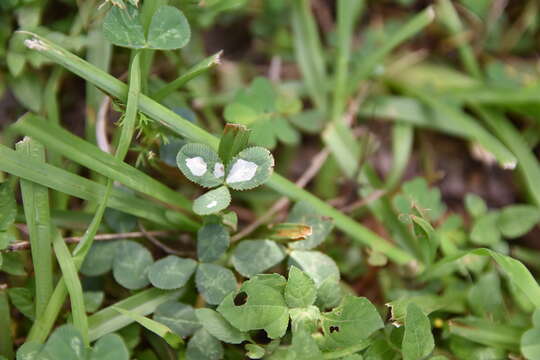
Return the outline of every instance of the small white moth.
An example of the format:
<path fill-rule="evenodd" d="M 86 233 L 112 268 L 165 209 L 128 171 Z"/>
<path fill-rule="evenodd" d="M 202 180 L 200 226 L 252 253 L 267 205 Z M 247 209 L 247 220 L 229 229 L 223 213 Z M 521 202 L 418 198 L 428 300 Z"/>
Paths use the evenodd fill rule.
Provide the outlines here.
<path fill-rule="evenodd" d="M 216 178 L 220 178 L 224 176 L 224 165 L 221 163 L 215 163 L 214 168 L 214 169 L 213 173 Z"/>
<path fill-rule="evenodd" d="M 238 159 L 232 166 L 226 180 L 227 183 L 234 183 L 248 181 L 254 177 L 258 167 L 255 163 L 241 159 Z"/>
<path fill-rule="evenodd" d="M 195 157 L 186 159 L 186 165 L 194 176 L 201 176 L 205 174 L 207 170 L 207 165 L 203 158 L 199 156 Z"/>

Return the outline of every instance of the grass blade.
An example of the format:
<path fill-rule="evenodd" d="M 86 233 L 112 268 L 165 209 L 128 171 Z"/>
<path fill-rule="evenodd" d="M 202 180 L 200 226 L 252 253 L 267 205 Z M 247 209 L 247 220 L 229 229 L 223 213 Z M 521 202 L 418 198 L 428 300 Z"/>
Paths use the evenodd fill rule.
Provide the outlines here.
<path fill-rule="evenodd" d="M 39 140 L 50 149 L 64 154 L 70 159 L 88 168 L 123 184 L 128 187 L 152 197 L 165 203 L 172 207 L 180 207 L 191 210 L 191 202 L 177 192 L 167 187 L 146 174 L 131 166 L 118 160 L 113 156 L 100 150 L 97 146 L 85 141 L 60 127 L 46 124 L 41 117 L 27 113 L 11 127 L 16 131 Z"/>
<path fill-rule="evenodd" d="M 518 164 L 517 169 L 523 179 L 532 201 L 536 206 L 540 206 L 540 189 L 538 185 L 540 182 L 540 165 L 534 153 L 530 150 L 526 142 L 516 128 L 500 113 L 490 109 L 477 105 L 471 105 L 472 109 L 479 115 L 488 126 L 506 145 L 515 155 L 518 160 Z"/>
<path fill-rule="evenodd" d="M 292 0 L 292 20 L 294 47 L 297 59 L 307 88 L 315 102 L 316 106 L 323 111 L 327 108 L 327 97 L 328 85 L 323 53 L 321 43 L 314 18 L 310 8 L 310 0 Z"/>
<path fill-rule="evenodd" d="M 86 346 L 89 346 L 88 327 L 88 323 L 83 296 L 82 286 L 77 271 L 77 267 L 76 267 L 70 252 L 60 233 L 56 230 L 54 230 L 53 240 L 53 244 L 57 259 L 63 274 L 64 283 L 69 293 L 74 326 L 80 331 Z"/>
<path fill-rule="evenodd" d="M 130 318 L 148 330 L 154 333 L 160 337 L 168 343 L 171 347 L 176 348 L 183 342 L 182 338 L 171 330 L 168 326 L 146 317 L 138 314 L 134 312 L 123 309 L 116 306 L 113 306 L 112 308 L 122 314 Z"/>
<path fill-rule="evenodd" d="M 186 84 L 186 83 L 211 69 L 214 66 L 219 64 L 222 51 L 219 52 L 211 56 L 204 59 L 198 63 L 181 75 L 151 95 L 152 98 L 157 101 L 160 101 L 164 99 L 173 92 L 177 90 Z"/>
<path fill-rule="evenodd" d="M 393 153 L 392 167 L 386 179 L 385 189 L 391 189 L 398 184 L 405 172 L 412 152 L 414 136 L 414 130 L 411 125 L 402 123 L 395 123 L 392 128 L 392 155 Z"/>
<path fill-rule="evenodd" d="M 50 213 L 49 192 L 47 188 L 33 182 L 21 178 L 20 182 L 24 211 L 30 239 L 32 259 L 35 276 L 35 280 L 36 318 L 40 318 L 43 314 L 53 290 L 53 275 L 52 252 L 51 225 Z M 35 161 L 45 163 L 45 151 L 43 146 L 34 140 L 29 138 L 25 138 L 16 145 L 18 152 L 34 159 Z"/>
<path fill-rule="evenodd" d="M 334 121 L 339 121 L 344 111 L 347 99 L 347 78 L 349 71 L 349 66 L 352 43 L 352 35 L 355 24 L 364 6 L 364 0 L 339 0 L 337 3 L 337 36 L 338 40 L 337 55 L 335 67 L 334 89 L 331 118 Z"/>
<path fill-rule="evenodd" d="M 472 139 L 477 142 L 486 149 L 490 151 L 503 168 L 511 169 L 515 168 L 517 161 L 516 157 L 496 138 L 489 133 L 487 130 L 477 123 L 475 119 L 466 114 L 458 108 L 452 106 L 429 94 L 423 90 L 406 87 L 405 92 L 412 94 L 435 111 L 444 115 L 453 121 L 456 126 L 466 129 Z"/>
<path fill-rule="evenodd" d="M 337 227 L 348 234 L 354 240 L 361 244 L 370 246 L 386 255 L 399 264 L 403 264 L 413 260 L 412 256 L 387 241 L 310 193 L 284 178 L 274 173 L 268 181 L 266 185 L 282 194 L 290 197 L 295 200 L 306 200 L 324 216 L 333 217 Z M 126 84 L 96 68 L 57 45 L 34 34 L 30 34 L 34 38 L 26 40 L 27 46 L 37 50 L 44 56 L 61 65 L 119 99 L 125 99 L 126 93 Z M 139 109 L 152 118 L 192 141 L 207 144 L 217 151 L 218 147 L 218 139 L 204 130 L 184 119 L 165 107 L 142 94 L 139 100 Z"/>
<path fill-rule="evenodd" d="M 113 156 L 102 151 L 96 146 L 74 135 L 68 131 L 58 126 L 47 124 L 42 118 L 32 114 L 26 114 L 11 127 L 16 131 L 36 139 L 50 149 L 63 154 L 69 159 L 124 185 L 132 189 L 161 201 L 174 208 L 180 207 L 191 211 L 191 202 L 179 193 L 167 187 L 141 171 L 117 159 Z"/>
<path fill-rule="evenodd" d="M 437 4 L 437 11 L 440 20 L 447 28 L 451 35 L 458 37 L 463 34 L 464 30 L 463 25 L 460 20 L 452 2 L 448 0 L 439 0 Z M 473 51 L 470 45 L 464 41 L 460 41 L 458 45 L 458 49 L 461 60 L 467 72 L 477 78 L 481 78 L 481 72 Z"/>
<path fill-rule="evenodd" d="M 146 316 L 154 312 L 159 305 L 166 302 L 178 299 L 181 295 L 183 290 L 168 291 L 155 288 L 151 288 L 140 292 L 121 301 L 109 307 L 103 309 L 89 317 L 89 335 L 91 341 L 109 333 L 116 331 L 130 324 L 134 321 L 131 317 L 118 313 L 115 308 L 121 308 L 142 316 Z"/>
<path fill-rule="evenodd" d="M 96 202 L 103 198 L 105 191 L 105 186 L 53 166 L 45 164 L 18 153 L 0 144 L 0 170 L 47 187 L 63 192 L 75 197 Z M 199 225 L 181 213 L 177 213 L 180 223 L 173 225 L 165 216 L 166 209 L 150 202 L 136 197 L 118 189 L 113 189 L 107 205 L 118 210 L 143 218 L 161 225 L 167 228 L 176 227 L 192 231 L 196 231 Z"/>
<path fill-rule="evenodd" d="M 353 93 L 361 82 L 370 76 L 376 66 L 381 63 L 388 54 L 399 45 L 419 32 L 433 21 L 435 14 L 432 7 L 428 7 L 410 20 L 405 24 L 393 33 L 395 34 L 387 41 L 385 45 L 372 52 L 359 63 L 350 76 L 351 80 L 349 84 L 349 93 Z"/>

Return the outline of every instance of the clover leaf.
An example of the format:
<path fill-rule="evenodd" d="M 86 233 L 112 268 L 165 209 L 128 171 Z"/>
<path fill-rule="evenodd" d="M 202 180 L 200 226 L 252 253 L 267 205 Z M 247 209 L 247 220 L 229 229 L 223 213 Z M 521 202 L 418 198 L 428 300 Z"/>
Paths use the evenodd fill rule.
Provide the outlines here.
<path fill-rule="evenodd" d="M 191 143 L 182 147 L 178 153 L 177 158 L 177 165 L 185 176 L 190 180 L 206 188 L 211 188 L 222 184 L 225 173 L 224 166 L 217 153 L 208 146 L 203 144 Z"/>
<path fill-rule="evenodd" d="M 283 336 L 286 332 L 289 320 L 289 315 L 288 308 L 282 293 L 274 288 L 263 284 L 256 280 L 250 280 L 243 283 L 239 291 L 229 294 L 218 307 L 217 311 L 223 315 L 226 320 L 239 330 L 243 332 L 253 330 L 262 329 L 266 331 L 269 337 L 275 339 Z"/>
<path fill-rule="evenodd" d="M 184 47 L 189 41 L 191 34 L 189 25 L 183 13 L 177 8 L 170 6 L 161 6 L 153 15 L 146 35 L 139 11 L 135 6 L 128 4 L 122 7 L 113 6 L 107 14 L 103 22 L 103 31 L 106 38 L 115 45 L 135 49 L 143 49 L 166 50 L 178 49 Z"/>
<path fill-rule="evenodd" d="M 230 204 L 231 198 L 230 192 L 226 186 L 222 186 L 204 194 L 195 200 L 193 204 L 193 210 L 196 214 L 201 215 L 208 215 L 216 213 L 226 208 Z"/>
<path fill-rule="evenodd" d="M 299 140 L 299 133 L 289 122 L 288 117 L 297 113 L 301 110 L 302 104 L 298 99 L 287 94 L 278 94 L 268 79 L 261 77 L 257 77 L 248 88 L 241 91 L 236 96 L 235 101 L 227 106 L 224 112 L 224 116 L 227 121 L 233 123 L 239 123 L 248 126 L 252 131 L 250 139 L 251 143 L 257 145 L 272 149 L 275 147 L 278 140 L 286 144 L 296 144 Z"/>
<path fill-rule="evenodd" d="M 274 158 L 268 150 L 261 147 L 252 147 L 246 148 L 248 132 L 246 128 L 228 125 L 225 129 L 219 149 L 219 155 L 207 145 L 195 143 L 186 144 L 179 151 L 177 157 L 177 164 L 182 173 L 190 180 L 204 187 L 209 188 L 224 185 L 201 196 L 194 201 L 193 211 L 200 215 L 208 215 L 217 213 L 226 208 L 232 199 L 228 188 L 236 190 L 246 190 L 254 188 L 266 182 L 272 173 L 274 165 Z"/>

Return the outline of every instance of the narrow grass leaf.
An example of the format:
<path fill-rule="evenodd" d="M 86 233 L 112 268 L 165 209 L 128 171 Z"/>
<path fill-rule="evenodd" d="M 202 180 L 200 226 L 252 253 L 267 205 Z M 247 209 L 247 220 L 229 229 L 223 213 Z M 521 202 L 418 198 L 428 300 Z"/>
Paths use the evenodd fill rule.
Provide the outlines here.
<path fill-rule="evenodd" d="M 157 307 L 161 304 L 178 298 L 183 293 L 180 290 L 168 291 L 154 288 L 142 291 L 123 300 L 110 307 L 105 308 L 88 317 L 90 333 L 89 334 L 91 341 L 99 338 L 105 335 L 116 331 L 134 322 L 132 318 L 123 314 L 119 314 L 113 307 L 117 307 L 134 312 L 142 316 L 148 315 L 154 312 Z"/>
<path fill-rule="evenodd" d="M 160 89 L 150 96 L 157 101 L 160 101 L 164 99 L 169 95 L 175 91 L 179 89 L 191 80 L 203 74 L 211 69 L 216 65 L 220 64 L 220 58 L 223 51 L 219 51 L 219 52 L 215 54 L 204 59 L 189 69 L 184 72 L 178 77 L 174 81 L 169 82 Z"/>
<path fill-rule="evenodd" d="M 321 110 L 325 110 L 328 102 L 327 97 L 328 85 L 323 53 L 322 47 L 314 17 L 310 7 L 310 1 L 306 0 L 292 0 L 292 19 L 294 47 L 296 54 L 296 58 L 299 64 L 307 88 L 317 107 Z"/>
<path fill-rule="evenodd" d="M 168 327 L 158 322 L 141 315 L 135 312 L 131 311 L 115 306 L 113 306 L 113 309 L 126 316 L 132 319 L 148 330 L 153 332 L 167 342 L 170 346 L 174 348 L 178 348 L 183 342 L 182 338 L 176 334 Z"/>
<path fill-rule="evenodd" d="M 27 180 L 21 178 L 20 182 L 25 216 L 29 234 L 36 285 L 36 317 L 39 318 L 42 316 L 53 290 L 52 240 L 51 237 L 51 221 L 50 214 L 49 193 L 47 188 Z M 17 144 L 17 151 L 26 155 L 39 162 L 45 162 L 45 151 L 42 145 L 30 138 L 26 138 Z"/>
<path fill-rule="evenodd" d="M 82 286 L 77 273 L 77 269 L 65 242 L 60 234 L 57 230 L 53 230 L 53 244 L 58 262 L 62 271 L 63 278 L 69 294 L 74 325 L 81 333 L 84 344 L 88 346 L 90 342 L 88 332 L 88 321 L 85 308 Z"/>

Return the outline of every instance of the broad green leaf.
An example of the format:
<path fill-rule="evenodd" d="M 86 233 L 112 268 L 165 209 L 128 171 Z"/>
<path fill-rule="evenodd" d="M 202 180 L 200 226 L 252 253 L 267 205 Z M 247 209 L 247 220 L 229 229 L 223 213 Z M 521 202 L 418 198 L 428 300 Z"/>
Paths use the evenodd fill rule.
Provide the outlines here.
<path fill-rule="evenodd" d="M 186 360 L 218 360 L 222 359 L 224 351 L 221 342 L 208 333 L 205 329 L 199 329 L 189 341 L 187 345 L 186 356 Z"/>
<path fill-rule="evenodd" d="M 209 215 L 217 213 L 222 210 L 223 210 L 229 206 L 231 200 L 231 196 L 229 190 L 225 185 L 220 187 L 209 191 L 194 200 L 193 205 L 193 210 L 196 214 L 201 215 Z"/>
<path fill-rule="evenodd" d="M 244 240 L 233 250 L 232 261 L 233 265 L 239 273 L 246 277 L 251 277 L 260 273 L 281 262 L 286 256 L 282 246 L 273 241 L 267 240 Z"/>
<path fill-rule="evenodd" d="M 229 246 L 230 240 L 229 230 L 224 225 L 217 223 L 207 223 L 200 228 L 197 234 L 197 256 L 200 262 L 211 262 L 219 259 Z"/>
<path fill-rule="evenodd" d="M 474 313 L 485 318 L 500 321 L 504 320 L 507 312 L 503 297 L 499 276 L 496 272 L 489 272 L 480 276 L 476 283 L 471 286 L 468 293 L 468 301 Z"/>
<path fill-rule="evenodd" d="M 245 126 L 237 124 L 226 124 L 219 144 L 219 148 L 218 152 L 220 157 L 223 161 L 226 166 L 234 156 L 235 157 L 238 153 L 246 148 L 248 144 L 250 132 Z"/>
<path fill-rule="evenodd" d="M 497 226 L 499 217 L 499 213 L 494 211 L 486 214 L 476 219 L 476 220 L 471 230 L 470 236 L 471 240 L 474 244 L 483 245 L 493 245 L 498 243 L 501 239 L 501 235 L 499 230 Z"/>
<path fill-rule="evenodd" d="M 273 172 L 274 163 L 274 159 L 271 153 L 267 149 L 260 147 L 251 147 L 243 150 L 231 160 L 226 169 L 226 184 L 233 189 L 238 190 L 246 190 L 254 188 L 265 183 Z"/>
<path fill-rule="evenodd" d="M 113 310 L 114 309 L 122 314 L 127 316 L 131 318 L 145 328 L 150 331 L 154 333 L 160 337 L 168 343 L 171 347 L 176 348 L 184 342 L 181 337 L 170 329 L 169 327 L 161 323 L 138 314 L 138 313 L 128 310 L 113 306 Z"/>
<path fill-rule="evenodd" d="M 309 275 L 314 281 L 317 287 L 320 287 L 327 279 L 331 279 L 335 281 L 338 281 L 340 277 L 338 268 L 334 260 L 325 254 L 317 251 L 311 251 L 295 250 L 290 253 L 289 264 L 297 266 L 299 268 Z"/>
<path fill-rule="evenodd" d="M 157 261 L 152 265 L 150 267 L 148 271 L 148 277 L 152 285 L 158 288 L 167 290 L 180 288 L 180 287 L 184 286 L 194 272 L 198 264 L 193 259 L 184 259 L 174 255 L 170 255 Z"/>
<path fill-rule="evenodd" d="M 259 274 L 252 277 L 251 280 L 256 283 L 272 287 L 279 292 L 283 293 L 286 286 L 287 280 L 282 275 L 275 273 L 269 274 Z"/>
<path fill-rule="evenodd" d="M 465 198 L 465 206 L 468 212 L 473 218 L 477 218 L 483 215 L 488 211 L 487 206 L 484 200 L 479 196 L 475 194 L 468 193 Z"/>
<path fill-rule="evenodd" d="M 184 175 L 190 180 L 204 187 L 211 188 L 222 184 L 224 180 L 225 170 L 224 165 L 218 154 L 207 145 L 195 143 L 189 143 L 182 147 L 177 156 L 177 165 Z"/>
<path fill-rule="evenodd" d="M 288 222 L 297 223 L 301 223 L 310 226 L 312 230 L 312 234 L 308 236 L 305 240 L 294 242 L 289 244 L 290 248 L 301 250 L 308 250 L 316 247 L 323 242 L 333 229 L 333 221 L 328 218 L 324 218 L 318 214 L 308 202 L 300 201 L 295 204 L 287 219 Z"/>
<path fill-rule="evenodd" d="M 148 272 L 153 262 L 152 254 L 143 246 L 136 242 L 125 240 L 118 244 L 113 262 L 113 276 L 118 283 L 128 289 L 133 290 L 137 290 L 146 286 L 150 283 L 148 279 Z"/>
<path fill-rule="evenodd" d="M 160 6 L 153 16 L 148 30 L 147 47 L 153 49 L 169 50 L 182 48 L 189 42 L 191 34 L 190 27 L 186 18 L 180 10 L 172 6 Z"/>
<path fill-rule="evenodd" d="M 38 76 L 31 72 L 26 72 L 14 79 L 10 82 L 11 90 L 16 99 L 25 107 L 32 112 L 39 112 L 43 106 L 43 85 Z"/>
<path fill-rule="evenodd" d="M 142 327 L 138 323 L 134 322 L 129 325 L 119 330 L 117 334 L 121 335 L 130 351 L 134 351 L 132 350 L 141 343 L 141 331 Z"/>
<path fill-rule="evenodd" d="M 232 325 L 241 331 L 246 331 L 262 329 L 266 331 L 269 337 L 274 339 L 281 337 L 285 334 L 289 320 L 288 309 L 282 294 L 272 287 L 251 280 L 245 282 L 242 286 L 239 291 L 227 295 L 217 309 Z"/>
<path fill-rule="evenodd" d="M 340 306 L 329 312 L 321 314 L 323 333 L 332 340 L 339 344 L 346 345 L 353 345 L 368 337 L 377 330 L 383 327 L 383 323 L 376 309 L 372 303 L 365 298 L 350 296 L 345 296 Z"/>
<path fill-rule="evenodd" d="M 85 346 L 81 335 L 73 325 L 63 325 L 55 330 L 45 345 L 42 351 L 46 354 L 46 358 L 54 359 L 75 360 L 84 360 L 87 356 L 87 349 Z"/>
<path fill-rule="evenodd" d="M 24 315 L 33 321 L 35 317 L 35 312 L 34 299 L 33 292 L 27 288 L 17 287 L 7 289 L 11 303 Z"/>
<path fill-rule="evenodd" d="M 317 305 L 324 309 L 328 309 L 336 307 L 341 301 L 343 297 L 344 293 L 339 280 L 332 277 L 327 277 L 319 286 L 317 290 Z"/>
<path fill-rule="evenodd" d="M 261 359 L 265 354 L 265 349 L 261 346 L 254 344 L 247 344 L 245 345 L 246 355 L 251 359 Z"/>
<path fill-rule="evenodd" d="M 404 215 L 421 215 L 421 216 L 434 221 L 440 218 L 446 209 L 445 205 L 441 201 L 441 194 L 439 188 L 430 188 L 424 178 L 418 177 L 403 184 L 402 194 L 395 197 L 394 200 L 394 205 L 399 212 Z"/>
<path fill-rule="evenodd" d="M 105 297 L 105 293 L 102 291 L 84 291 L 83 296 L 84 300 L 85 308 L 88 313 L 92 313 L 98 310 L 101 306 L 103 302 Z"/>
<path fill-rule="evenodd" d="M 16 359 L 19 360 L 32 360 L 37 359 L 38 355 L 42 355 L 43 360 L 48 360 L 41 352 L 44 346 L 44 345 L 38 343 L 27 341 L 17 350 Z"/>
<path fill-rule="evenodd" d="M 540 210 L 536 206 L 528 205 L 512 205 L 504 208 L 500 213 L 497 223 L 499 229 L 504 237 L 512 239 L 522 236 L 529 232 L 540 220 Z"/>
<path fill-rule="evenodd" d="M 521 352 L 526 358 L 531 360 L 540 358 L 540 328 L 533 328 L 523 333 L 522 337 L 521 335 L 520 346 Z"/>
<path fill-rule="evenodd" d="M 87 254 L 80 270 L 85 276 L 96 276 L 103 275 L 109 272 L 112 268 L 117 246 L 120 243 L 116 241 L 99 241 L 94 243 Z"/>
<path fill-rule="evenodd" d="M 144 29 L 140 19 L 139 12 L 137 8 L 128 4 L 125 10 L 116 7 L 112 7 L 107 14 L 103 22 L 103 31 L 106 39 L 113 43 L 114 45 L 131 48 L 144 48 L 146 44 Z"/>
<path fill-rule="evenodd" d="M 247 126 L 250 125 L 260 117 L 256 110 L 244 104 L 238 103 L 231 103 L 225 107 L 224 114 L 225 119 L 229 122 L 235 124 L 239 124 Z"/>
<path fill-rule="evenodd" d="M 410 303 L 407 308 L 407 314 L 405 320 L 405 331 L 402 344 L 403 360 L 419 360 L 423 359 L 433 351 L 435 345 L 433 336 L 431 332 L 431 324 L 429 318 L 424 314 L 420 308 L 413 303 Z"/>
<path fill-rule="evenodd" d="M 240 331 L 234 327 L 219 313 L 214 310 L 206 308 L 196 309 L 195 311 L 197 318 L 204 328 L 208 332 L 217 339 L 226 343 L 235 344 L 239 344 L 248 339 L 249 338 L 247 334 Z"/>
<path fill-rule="evenodd" d="M 316 298 L 316 288 L 313 279 L 294 266 L 290 266 L 288 279 L 284 295 L 288 306 L 292 308 L 301 307 L 306 307 L 313 304 Z"/>
<path fill-rule="evenodd" d="M 364 354 L 365 360 L 392 360 L 396 358 L 396 351 L 394 348 L 390 347 L 386 339 L 377 339 L 371 344 Z"/>
<path fill-rule="evenodd" d="M 323 356 L 316 342 L 310 333 L 304 327 L 300 325 L 293 329 L 292 338 L 292 344 L 291 349 L 295 352 L 296 356 L 295 359 L 300 360 L 322 360 Z"/>
<path fill-rule="evenodd" d="M 90 360 L 129 360 L 129 352 L 124 341 L 120 335 L 114 334 L 108 334 L 98 339 L 93 348 L 92 353 Z"/>
<path fill-rule="evenodd" d="M 219 265 L 200 263 L 197 269 L 195 281 L 196 285 L 198 291 L 207 303 L 213 305 L 219 305 L 225 296 L 233 291 L 237 289 L 237 284 L 236 279 L 232 271 Z"/>
<path fill-rule="evenodd" d="M 137 217 L 115 209 L 107 208 L 104 214 L 104 219 L 107 225 L 113 230 L 118 233 L 134 231 L 137 226 Z M 118 188 L 122 190 L 125 190 L 125 188 Z"/>
<path fill-rule="evenodd" d="M 10 182 L 6 181 L 0 184 L 0 209 L 1 213 L 0 218 L 0 231 L 6 231 L 10 225 L 14 223 L 17 213 L 17 205 L 15 199 L 14 192 Z"/>
<path fill-rule="evenodd" d="M 193 334 L 200 328 L 200 324 L 196 317 L 194 309 L 189 305 L 174 301 L 169 301 L 158 306 L 155 311 L 153 318 L 156 321 L 166 325 L 177 334 L 183 337 L 191 336 Z"/>

